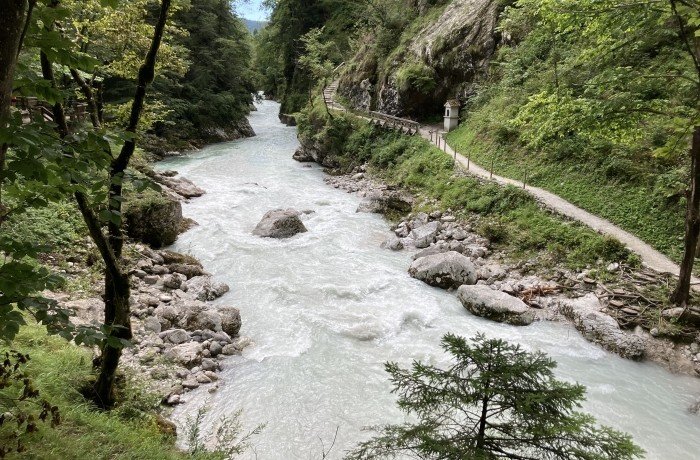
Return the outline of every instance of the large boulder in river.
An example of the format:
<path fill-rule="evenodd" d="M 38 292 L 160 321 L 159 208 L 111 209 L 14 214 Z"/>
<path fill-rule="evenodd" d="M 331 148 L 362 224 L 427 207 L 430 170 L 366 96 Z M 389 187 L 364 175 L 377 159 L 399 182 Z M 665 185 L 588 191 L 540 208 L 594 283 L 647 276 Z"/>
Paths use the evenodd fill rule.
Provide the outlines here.
<path fill-rule="evenodd" d="M 264 237 L 279 238 L 286 238 L 308 231 L 299 218 L 299 212 L 293 209 L 276 209 L 267 212 L 263 217 L 254 230 L 252 234 Z"/>
<path fill-rule="evenodd" d="M 380 247 L 383 249 L 390 249 L 396 251 L 403 249 L 403 243 L 400 238 L 394 235 L 388 239 L 383 242 Z"/>
<path fill-rule="evenodd" d="M 220 305 L 216 307 L 222 320 L 222 330 L 232 337 L 236 336 L 239 333 L 242 323 L 239 309 L 230 306 Z"/>
<path fill-rule="evenodd" d="M 440 221 L 434 221 L 416 228 L 411 232 L 411 236 L 415 241 L 415 246 L 420 249 L 429 247 L 433 243 L 437 240 L 436 239 L 441 227 Z"/>
<path fill-rule="evenodd" d="M 500 291 L 494 291 L 490 287 L 483 285 L 474 285 L 472 286 L 464 285 L 458 288 L 458 297 L 465 308 L 475 315 L 496 321 L 519 326 L 528 325 L 534 321 L 534 314 L 526 304 L 521 300 Z"/>
<path fill-rule="evenodd" d="M 573 321 L 574 325 L 586 339 L 601 346 L 609 351 L 616 353 L 623 357 L 636 360 L 644 357 L 646 345 L 644 337 L 621 330 L 616 320 L 610 316 L 602 312 L 602 307 L 598 298 L 593 294 L 588 294 L 583 297 L 575 299 L 564 299 L 560 307 L 560 312 Z"/>
<path fill-rule="evenodd" d="M 173 177 L 176 173 L 173 171 L 166 171 L 162 172 L 154 171 L 150 171 L 149 176 L 161 185 L 166 192 L 169 191 L 180 197 L 186 199 L 199 197 L 206 193 L 205 191 L 197 186 L 191 181 L 184 177 Z"/>
<path fill-rule="evenodd" d="M 431 255 L 417 259 L 412 263 L 408 271 L 411 276 L 422 281 L 430 285 L 447 289 L 452 288 L 456 288 L 462 285 L 472 285 L 476 283 L 477 279 L 477 272 L 474 266 L 468 258 L 463 255 L 453 251 L 444 253 Z"/>

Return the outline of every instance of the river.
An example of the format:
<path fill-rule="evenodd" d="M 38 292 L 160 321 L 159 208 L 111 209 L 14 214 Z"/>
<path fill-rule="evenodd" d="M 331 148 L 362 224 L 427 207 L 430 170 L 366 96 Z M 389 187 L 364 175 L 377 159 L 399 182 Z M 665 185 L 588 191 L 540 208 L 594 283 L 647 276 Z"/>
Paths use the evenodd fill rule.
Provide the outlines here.
<path fill-rule="evenodd" d="M 655 365 L 624 360 L 589 343 L 568 325 L 543 322 L 520 328 L 487 321 L 469 314 L 453 294 L 409 278 L 410 253 L 381 250 L 378 245 L 392 233 L 380 215 L 355 213 L 360 198 L 325 185 L 321 168 L 295 162 L 291 157 L 298 144 L 295 129 L 277 122 L 278 104 L 266 101 L 249 117 L 257 137 L 208 147 L 190 155 L 166 160 L 157 167 L 177 170 L 208 192 L 184 206 L 184 214 L 201 224 L 180 237 L 172 249 L 195 255 L 216 278 L 229 284 L 232 290 L 218 302 L 240 308 L 243 321 L 241 333 L 256 342 L 239 357 L 230 358 L 221 374 L 220 390 L 210 395 L 204 387 L 187 395 L 187 404 L 178 407 L 173 416 L 181 422 L 206 402 L 210 408 L 202 428 L 211 431 L 221 417 L 242 408 L 244 429 L 267 422 L 264 432 L 253 439 L 254 448 L 242 455 L 246 459 L 321 459 L 338 435 L 327 459 L 342 458 L 344 451 L 368 436 L 361 427 L 403 420 L 382 365 L 388 360 L 408 366 L 413 359 L 436 364 L 447 362 L 438 342 L 447 331 L 471 338 L 477 332 L 519 343 L 527 350 L 543 350 L 558 362 L 558 378 L 580 382 L 588 387 L 584 409 L 596 416 L 599 422 L 631 433 L 650 459 L 681 460 L 700 458 L 700 419 L 686 410 L 700 393 L 700 380 L 672 374 Z M 250 234 L 266 210 L 289 207 L 315 211 L 304 219 L 309 232 L 285 240 L 263 239 Z"/>

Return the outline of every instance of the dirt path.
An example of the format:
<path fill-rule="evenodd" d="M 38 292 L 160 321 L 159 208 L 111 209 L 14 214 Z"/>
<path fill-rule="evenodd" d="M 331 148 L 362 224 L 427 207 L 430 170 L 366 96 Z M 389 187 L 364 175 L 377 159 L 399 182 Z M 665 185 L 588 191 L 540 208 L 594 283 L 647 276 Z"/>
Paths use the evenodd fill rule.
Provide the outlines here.
<path fill-rule="evenodd" d="M 666 256 L 635 236 L 604 219 L 590 213 L 570 203 L 557 195 L 537 187 L 527 186 L 523 188 L 543 204 L 554 211 L 565 216 L 578 221 L 598 232 L 616 238 L 632 251 L 639 255 L 644 265 L 656 271 L 675 275 L 679 274 L 679 266 Z M 475 176 L 492 180 L 500 184 L 524 187 L 523 182 L 492 174 L 486 169 L 454 151 L 440 136 L 440 127 L 434 126 L 426 126 L 420 128 L 419 132 L 422 137 L 437 146 L 451 156 L 469 173 Z M 324 92 L 324 96 L 331 109 L 348 111 L 333 100 L 339 83 L 335 80 Z M 692 277 L 693 289 L 700 290 L 700 278 Z"/>
<path fill-rule="evenodd" d="M 524 189 L 546 206 L 563 215 L 578 221 L 601 233 L 617 238 L 631 250 L 639 255 L 646 266 L 660 272 L 668 272 L 676 275 L 679 271 L 679 267 L 673 261 L 638 238 L 608 221 L 579 208 L 555 194 L 537 187 L 528 186 Z M 491 176 L 489 171 L 469 160 L 461 154 L 457 154 L 456 159 L 471 175 L 493 180 L 498 183 L 523 188 L 523 182 L 496 175 Z M 437 146 L 451 156 L 455 158 L 455 151 L 437 135 L 438 131 L 429 127 L 420 128 L 420 133 L 422 137 Z M 693 277 L 693 283 L 700 283 L 700 279 Z"/>

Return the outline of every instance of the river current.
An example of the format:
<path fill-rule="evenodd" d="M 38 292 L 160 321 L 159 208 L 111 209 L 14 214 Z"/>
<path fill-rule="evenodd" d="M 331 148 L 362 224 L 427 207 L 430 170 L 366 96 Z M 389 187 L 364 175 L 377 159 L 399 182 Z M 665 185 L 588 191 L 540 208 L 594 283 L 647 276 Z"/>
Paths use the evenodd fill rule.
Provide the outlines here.
<path fill-rule="evenodd" d="M 651 459 L 680 460 L 700 458 L 700 418 L 686 411 L 700 393 L 700 380 L 674 375 L 655 365 L 624 360 L 589 343 L 568 325 L 543 322 L 520 328 L 487 321 L 469 314 L 452 293 L 425 285 L 407 275 L 411 252 L 382 250 L 378 245 L 392 234 L 380 215 L 356 213 L 360 198 L 325 185 L 322 169 L 290 159 L 298 144 L 295 129 L 277 122 L 278 104 L 266 101 L 249 117 L 257 137 L 210 146 L 190 155 L 168 159 L 157 166 L 162 169 L 175 169 L 208 192 L 184 205 L 184 214 L 200 224 L 181 236 L 172 249 L 197 256 L 212 275 L 231 286 L 231 291 L 217 302 L 240 308 L 243 322 L 241 333 L 256 342 L 241 355 L 225 362 L 219 390 L 211 395 L 204 387 L 186 395 L 187 402 L 173 414 L 180 423 L 205 403 L 210 407 L 203 425 L 205 433 L 214 429 L 221 418 L 241 408 L 244 430 L 266 422 L 267 428 L 252 441 L 253 447 L 240 458 L 265 460 L 321 459 L 338 435 L 327 459 L 338 459 L 359 440 L 369 437 L 362 427 L 405 420 L 397 408 L 383 364 L 393 360 L 407 367 L 414 359 L 435 364 L 448 362 L 438 343 L 447 331 L 470 338 L 478 332 L 519 343 L 527 350 L 542 350 L 558 362 L 557 377 L 588 386 L 584 410 L 595 416 L 599 422 L 630 433 Z M 289 208 L 314 211 L 303 219 L 309 231 L 286 240 L 259 238 L 250 233 L 265 212 L 272 208 Z"/>

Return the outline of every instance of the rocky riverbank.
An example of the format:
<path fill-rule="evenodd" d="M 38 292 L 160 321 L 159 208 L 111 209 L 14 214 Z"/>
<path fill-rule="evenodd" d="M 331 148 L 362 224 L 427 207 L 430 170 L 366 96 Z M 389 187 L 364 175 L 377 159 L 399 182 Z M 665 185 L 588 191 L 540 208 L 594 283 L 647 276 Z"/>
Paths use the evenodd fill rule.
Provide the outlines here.
<path fill-rule="evenodd" d="M 595 279 L 590 270 L 577 272 L 558 267 L 540 270 L 536 259 L 514 262 L 505 254 L 495 249 L 490 241 L 477 233 L 474 218 L 446 209 L 437 209 L 437 203 L 422 203 L 420 207 L 434 210 L 409 214 L 391 227 L 395 234 L 381 245 L 388 250 L 403 251 L 413 260 L 408 274 L 431 285 L 449 289 L 457 289 L 459 299 L 470 313 L 495 320 L 523 326 L 541 320 L 570 322 L 588 340 L 624 357 L 637 360 L 647 359 L 658 363 L 674 372 L 700 376 L 700 337 L 696 334 L 691 341 L 679 342 L 660 336 L 659 331 L 642 320 L 655 302 L 649 298 L 646 307 L 640 307 L 638 302 L 645 292 L 644 287 L 655 282 L 662 282 L 665 276 L 646 269 L 637 269 L 611 264 L 604 269 L 606 282 Z M 388 185 L 370 176 L 363 166 L 346 175 L 327 177 L 328 185 L 359 195 L 363 200 L 357 211 L 402 215 L 419 201 L 407 192 Z M 671 320 L 682 313 L 658 305 L 658 311 L 652 314 Z"/>
<path fill-rule="evenodd" d="M 252 343 L 248 338 L 239 335 L 241 320 L 239 310 L 231 306 L 210 303 L 229 291 L 229 286 L 214 279 L 194 257 L 167 250 L 155 250 L 143 243 L 129 243 L 125 249 L 125 257 L 128 262 L 131 287 L 130 309 L 133 334 L 132 345 L 124 349 L 121 365 L 131 371 L 126 374 L 136 376 L 140 383 L 157 392 L 165 404 L 174 405 L 185 402 L 187 392 L 206 385 L 210 393 L 216 391 L 220 385 L 218 373 L 226 364 L 226 358 L 241 353 L 244 348 Z M 206 192 L 173 172 L 152 172 L 151 177 L 162 185 L 163 194 L 169 199 L 155 215 L 167 214 L 167 218 L 156 219 L 151 216 L 141 216 L 141 225 L 160 233 L 177 233 L 188 227 L 181 215 L 181 201 L 200 196 Z M 81 291 L 74 297 L 68 294 L 49 294 L 64 308 L 74 312 L 73 322 L 77 324 L 99 324 L 103 321 L 104 303 L 99 293 L 103 291 L 101 281 L 97 282 L 86 291 Z M 86 270 L 76 266 L 67 276 L 84 277 Z"/>

